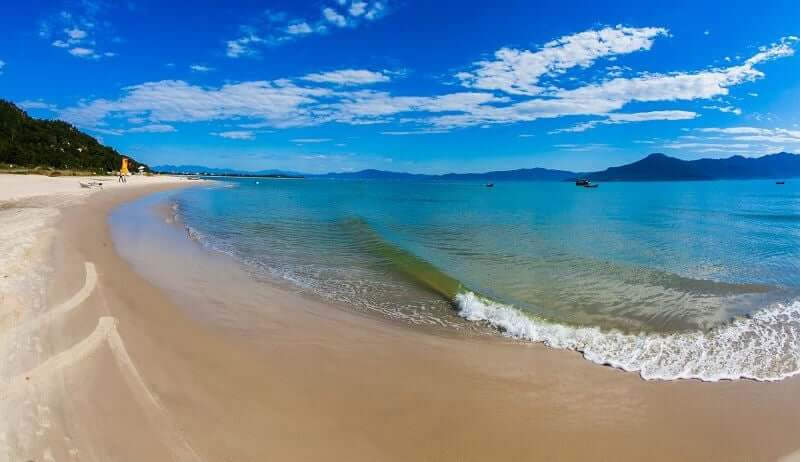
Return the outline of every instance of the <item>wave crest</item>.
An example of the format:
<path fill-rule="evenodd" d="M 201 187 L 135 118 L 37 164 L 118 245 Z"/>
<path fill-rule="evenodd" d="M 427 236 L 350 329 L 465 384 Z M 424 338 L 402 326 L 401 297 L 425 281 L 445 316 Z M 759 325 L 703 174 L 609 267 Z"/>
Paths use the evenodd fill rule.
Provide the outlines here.
<path fill-rule="evenodd" d="M 549 347 L 577 351 L 590 361 L 631 372 L 638 372 L 643 379 L 656 380 L 697 379 L 707 381 L 750 379 L 761 381 L 777 381 L 798 374 L 800 368 L 800 300 L 787 304 L 776 304 L 746 317 L 738 318 L 707 331 L 682 332 L 671 334 L 656 334 L 650 333 L 630 334 L 615 330 L 605 331 L 596 327 L 583 327 L 554 323 L 524 313 L 516 308 L 486 299 L 472 292 L 463 292 L 456 295 L 456 302 L 461 316 L 470 321 L 485 321 L 512 337 L 545 344 Z"/>

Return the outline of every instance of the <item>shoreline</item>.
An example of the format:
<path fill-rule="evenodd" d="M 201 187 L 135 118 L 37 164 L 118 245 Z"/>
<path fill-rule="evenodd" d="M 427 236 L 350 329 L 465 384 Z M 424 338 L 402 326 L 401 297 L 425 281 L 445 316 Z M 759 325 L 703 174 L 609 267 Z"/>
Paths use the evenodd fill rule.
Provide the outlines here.
<path fill-rule="evenodd" d="M 216 285 L 252 289 L 244 298 L 221 290 L 219 298 L 175 304 L 175 297 L 147 279 L 116 252 L 107 215 L 120 205 L 167 186 L 111 191 L 88 197 L 84 204 L 64 206 L 55 231 L 52 261 L 55 270 L 47 293 L 48 307 L 65 302 L 89 281 L 84 264 L 91 261 L 97 271 L 97 283 L 87 298 L 53 323 L 42 356 L 71 351 L 87 339 L 100 338 L 85 354 L 62 363 L 57 380 L 38 383 L 33 394 L 43 403 L 33 407 L 42 433 L 24 456 L 31 459 L 128 460 L 483 460 L 496 458 L 580 460 L 593 459 L 773 460 L 798 449 L 792 429 L 800 422 L 800 404 L 795 404 L 800 381 L 791 378 L 778 383 L 734 382 L 645 382 L 636 375 L 589 363 L 575 353 L 497 338 L 436 335 L 340 309 L 280 287 L 255 283 L 229 261 Z M 187 274 L 206 284 L 210 272 L 199 255 L 166 256 L 177 260 L 175 267 L 163 269 L 178 279 Z M 238 315 L 248 320 L 248 329 L 234 327 Z M 234 317 L 232 326 L 213 327 L 227 317 Z"/>

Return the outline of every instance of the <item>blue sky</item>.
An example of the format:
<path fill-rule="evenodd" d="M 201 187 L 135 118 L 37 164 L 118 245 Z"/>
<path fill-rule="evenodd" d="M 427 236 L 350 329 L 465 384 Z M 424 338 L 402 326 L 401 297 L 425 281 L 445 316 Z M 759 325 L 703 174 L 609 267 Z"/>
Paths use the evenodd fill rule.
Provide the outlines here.
<path fill-rule="evenodd" d="M 36 117 L 66 119 L 121 151 L 152 165 L 188 163 L 249 169 L 279 168 L 307 172 L 342 171 L 370 168 L 421 172 L 478 171 L 538 166 L 576 170 L 594 170 L 635 160 L 655 151 L 683 158 L 753 156 L 784 150 L 800 152 L 800 1 L 745 2 L 600 2 L 325 0 L 313 1 L 196 1 L 191 3 L 166 1 L 34 0 L 4 6 L 0 19 L 0 97 L 14 101 Z"/>

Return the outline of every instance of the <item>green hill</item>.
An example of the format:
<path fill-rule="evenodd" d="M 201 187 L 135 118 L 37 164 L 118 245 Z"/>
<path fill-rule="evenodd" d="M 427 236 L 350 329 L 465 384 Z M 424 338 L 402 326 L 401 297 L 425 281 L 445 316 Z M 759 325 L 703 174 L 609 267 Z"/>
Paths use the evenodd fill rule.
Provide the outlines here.
<path fill-rule="evenodd" d="M 0 100 L 0 164 L 8 164 L 18 167 L 77 171 L 98 173 L 119 170 L 123 156 L 112 148 L 102 145 L 94 138 L 80 131 L 66 122 L 35 119 L 30 117 L 27 113 L 8 101 Z M 140 164 L 129 158 L 129 169 L 134 172 Z"/>

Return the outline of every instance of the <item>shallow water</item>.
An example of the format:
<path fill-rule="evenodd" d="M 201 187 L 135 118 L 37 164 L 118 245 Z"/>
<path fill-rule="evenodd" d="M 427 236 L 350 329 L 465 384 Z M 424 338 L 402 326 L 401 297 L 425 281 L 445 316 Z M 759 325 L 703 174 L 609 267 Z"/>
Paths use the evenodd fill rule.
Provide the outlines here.
<path fill-rule="evenodd" d="M 213 187 L 189 188 L 168 196 L 191 237 L 207 247 L 230 255 L 259 277 L 284 279 L 328 298 L 414 323 L 459 327 L 456 313 L 469 320 L 489 323 L 514 336 L 583 352 L 587 359 L 641 373 L 645 378 L 734 378 L 779 379 L 800 370 L 798 295 L 800 288 L 800 190 L 791 183 L 780 187 L 769 181 L 637 183 L 607 183 L 596 189 L 577 188 L 569 183 L 532 182 L 500 183 L 490 190 L 479 183 L 233 179 Z"/>

